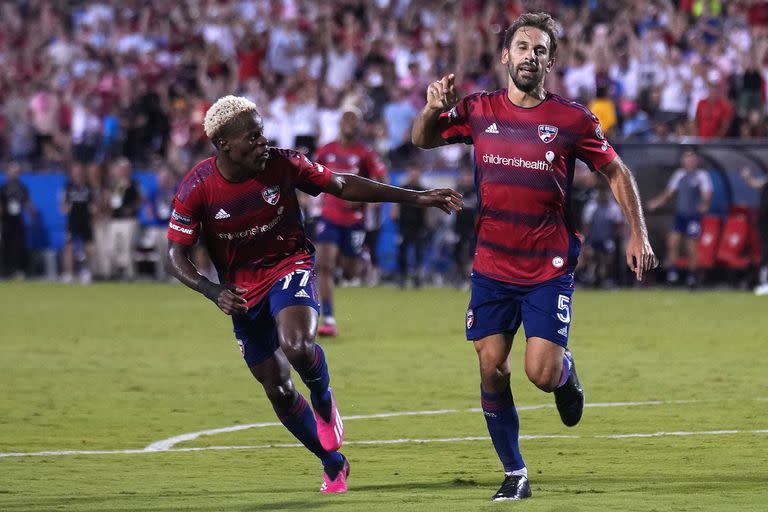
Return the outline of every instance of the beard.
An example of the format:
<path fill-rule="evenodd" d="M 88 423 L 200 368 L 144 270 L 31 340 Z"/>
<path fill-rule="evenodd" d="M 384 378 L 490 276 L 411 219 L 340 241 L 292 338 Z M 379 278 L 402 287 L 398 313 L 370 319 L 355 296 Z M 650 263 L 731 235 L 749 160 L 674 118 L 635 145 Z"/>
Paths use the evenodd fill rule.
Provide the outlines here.
<path fill-rule="evenodd" d="M 544 78 L 544 70 L 542 67 L 538 67 L 535 72 L 528 76 L 523 76 L 520 69 L 520 65 L 516 70 L 510 62 L 507 66 L 509 75 L 516 87 L 524 93 L 530 93 L 543 86 Z"/>

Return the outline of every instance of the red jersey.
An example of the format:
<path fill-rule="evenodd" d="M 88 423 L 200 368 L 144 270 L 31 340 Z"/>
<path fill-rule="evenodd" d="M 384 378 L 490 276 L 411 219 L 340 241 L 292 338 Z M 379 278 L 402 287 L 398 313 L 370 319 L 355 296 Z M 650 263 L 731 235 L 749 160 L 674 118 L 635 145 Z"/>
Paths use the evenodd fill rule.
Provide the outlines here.
<path fill-rule="evenodd" d="M 474 262 L 474 270 L 490 278 L 518 285 L 532 285 L 557 277 L 575 269 L 581 244 L 571 215 L 570 195 L 575 159 L 583 160 L 594 170 L 612 161 L 617 155 L 604 137 L 597 118 L 585 107 L 548 92 L 542 104 L 529 108 L 515 106 L 508 98 L 506 88 L 492 93 L 478 93 L 465 97 L 452 110 L 440 116 L 439 125 L 442 137 L 449 143 L 461 142 L 474 145 L 474 163 L 479 203 L 479 212 L 476 226 L 477 246 Z"/>
<path fill-rule="evenodd" d="M 337 141 L 333 141 L 321 147 L 317 151 L 315 160 L 335 172 L 353 174 L 378 181 L 386 178 L 387 169 L 377 154 L 362 143 L 357 142 L 349 146 L 344 145 Z M 364 203 L 350 202 L 325 193 L 322 198 L 322 207 L 321 216 L 327 221 L 340 226 L 347 227 L 362 223 L 364 219 Z"/>
<path fill-rule="evenodd" d="M 722 128 L 728 128 L 723 126 L 724 123 L 730 123 L 733 113 L 733 109 L 729 101 L 724 98 L 716 98 L 713 102 L 706 98 L 699 101 L 696 111 L 696 119 L 698 135 L 703 138 L 712 138 L 720 135 Z"/>
<path fill-rule="evenodd" d="M 227 181 L 217 169 L 215 157 L 208 158 L 195 166 L 183 179 L 174 198 L 174 208 L 169 224 L 168 239 L 190 247 L 200 235 L 208 250 L 222 283 L 234 284 L 248 290 L 244 296 L 249 307 L 259 302 L 273 285 L 291 269 L 310 268 L 313 249 L 305 234 L 303 220 L 295 190 L 299 190 L 315 196 L 322 192 L 330 182 L 333 174 L 321 165 L 312 162 L 299 152 L 271 147 L 265 169 L 247 181 L 236 183 Z"/>

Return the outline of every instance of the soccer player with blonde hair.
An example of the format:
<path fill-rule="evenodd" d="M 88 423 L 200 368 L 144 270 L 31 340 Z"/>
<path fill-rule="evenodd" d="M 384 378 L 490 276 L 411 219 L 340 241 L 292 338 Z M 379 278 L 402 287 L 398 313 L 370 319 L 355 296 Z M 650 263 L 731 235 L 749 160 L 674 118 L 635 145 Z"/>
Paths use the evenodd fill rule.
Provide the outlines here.
<path fill-rule="evenodd" d="M 319 308 L 315 280 L 313 248 L 305 233 L 296 190 L 315 195 L 324 192 L 349 201 L 368 202 L 402 202 L 441 209 L 447 213 L 461 209 L 460 195 L 448 188 L 419 192 L 381 184 L 356 175 L 335 173 L 294 150 L 269 147 L 263 133 L 263 123 L 255 104 L 243 97 L 227 96 L 218 100 L 205 114 L 204 129 L 218 153 L 200 162 L 183 179 L 176 194 L 168 232 L 168 270 L 183 283 L 211 300 L 225 313 L 232 316 L 235 337 L 243 357 L 253 376 L 260 382 L 280 421 L 308 449 L 321 460 L 323 467 L 322 493 L 346 493 L 349 463 L 339 451 L 343 443 L 344 427 L 330 384 L 330 378 L 324 350 L 315 342 Z M 199 237 L 207 247 L 221 282 L 215 283 L 200 275 L 189 257 L 191 248 Z M 291 376 L 291 366 L 310 390 L 311 407 L 294 386 Z"/>

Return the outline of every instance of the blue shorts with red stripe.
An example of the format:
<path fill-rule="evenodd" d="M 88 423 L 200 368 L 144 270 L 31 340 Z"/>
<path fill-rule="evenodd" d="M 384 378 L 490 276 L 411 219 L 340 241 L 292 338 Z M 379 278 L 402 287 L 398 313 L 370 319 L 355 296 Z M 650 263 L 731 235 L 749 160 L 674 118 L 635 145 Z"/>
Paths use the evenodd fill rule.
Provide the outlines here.
<path fill-rule="evenodd" d="M 526 337 L 539 337 L 565 347 L 568 341 L 571 318 L 571 301 L 574 289 L 574 276 L 570 273 L 538 284 L 527 286 L 516 285 L 492 279 L 473 271 L 471 278 L 471 297 L 466 316 L 466 336 L 468 340 L 474 341 L 490 335 L 510 332 L 513 336 L 523 323 Z"/>
<path fill-rule="evenodd" d="M 289 306 L 308 306 L 319 312 L 318 296 L 316 286 L 316 277 L 314 269 L 298 269 L 288 273 L 275 283 L 264 298 L 257 304 L 249 309 L 247 313 L 240 315 L 233 315 L 232 320 L 236 339 L 246 364 L 250 367 L 263 362 L 273 355 L 279 346 L 279 342 L 275 318 L 281 310 Z"/>

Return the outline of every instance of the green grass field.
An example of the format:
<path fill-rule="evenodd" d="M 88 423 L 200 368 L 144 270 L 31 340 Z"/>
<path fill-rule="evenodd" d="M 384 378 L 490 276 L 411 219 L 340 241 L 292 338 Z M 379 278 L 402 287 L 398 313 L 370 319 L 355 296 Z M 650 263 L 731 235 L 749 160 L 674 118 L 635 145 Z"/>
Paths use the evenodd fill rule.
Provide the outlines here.
<path fill-rule="evenodd" d="M 0 452 L 104 451 L 113 453 L 0 457 L 0 510 L 135 511 L 185 510 L 456 511 L 513 509 L 529 511 L 768 511 L 768 301 L 745 293 L 626 291 L 620 293 L 576 291 L 571 342 L 589 405 L 581 424 L 572 430 L 561 425 L 551 397 L 524 380 L 521 335 L 513 352 L 513 387 L 524 436 L 551 436 L 521 441 L 533 486 L 534 498 L 521 503 L 489 503 L 503 476 L 491 445 L 479 406 L 477 364 L 472 346 L 463 340 L 463 321 L 468 295 L 447 288 L 407 292 L 386 288 L 341 290 L 337 300 L 342 338 L 324 342 L 341 411 L 348 418 L 346 454 L 352 463 L 349 494 L 338 496 L 320 495 L 321 469 L 317 460 L 302 448 L 273 446 L 295 442 L 283 428 L 272 426 L 201 436 L 174 444 L 173 451 L 140 452 L 151 443 L 186 433 L 276 420 L 262 392 L 243 364 L 227 318 L 208 302 L 180 286 L 150 284 L 73 286 L 0 282 Z M 381 440 L 479 438 L 438 442 L 360 443 Z M 364 418 L 373 414 L 439 410 L 443 413 Z M 659 432 L 679 434 L 650 437 L 615 437 Z"/>

